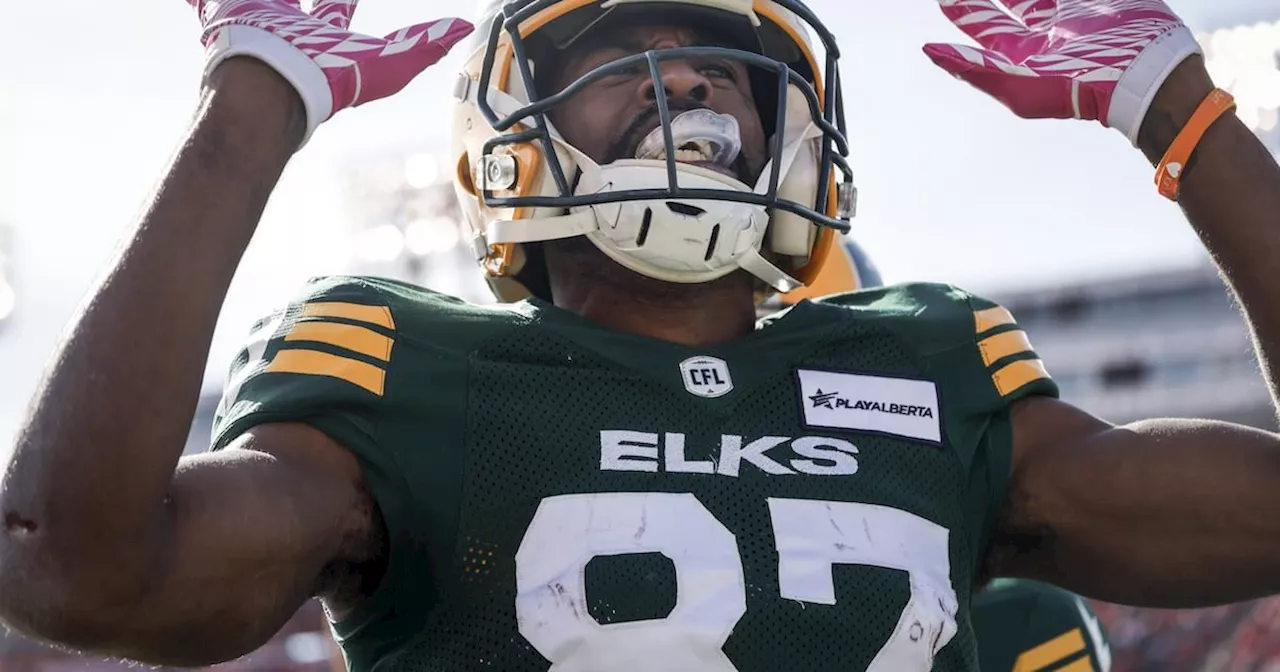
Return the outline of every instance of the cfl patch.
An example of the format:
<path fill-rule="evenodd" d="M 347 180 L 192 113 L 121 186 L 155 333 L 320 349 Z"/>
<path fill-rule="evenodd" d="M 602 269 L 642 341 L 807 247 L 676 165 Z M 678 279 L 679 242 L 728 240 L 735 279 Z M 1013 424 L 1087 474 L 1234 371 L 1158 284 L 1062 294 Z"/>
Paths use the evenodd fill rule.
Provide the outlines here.
<path fill-rule="evenodd" d="M 833 428 L 885 434 L 941 444 L 941 425 L 937 387 L 932 381 L 805 369 L 797 369 L 805 426 L 812 428 Z"/>

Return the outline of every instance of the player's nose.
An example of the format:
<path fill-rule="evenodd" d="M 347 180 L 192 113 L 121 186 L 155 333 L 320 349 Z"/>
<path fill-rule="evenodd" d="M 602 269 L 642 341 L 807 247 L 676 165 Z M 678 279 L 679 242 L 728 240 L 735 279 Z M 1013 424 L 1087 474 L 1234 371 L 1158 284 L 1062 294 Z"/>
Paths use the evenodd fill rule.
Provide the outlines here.
<path fill-rule="evenodd" d="M 678 101 L 695 102 L 701 105 L 710 105 L 712 88 L 709 80 L 691 63 L 685 60 L 675 59 L 659 63 L 661 86 L 668 101 Z M 657 89 L 651 78 L 647 78 L 640 86 L 638 93 L 641 102 L 648 105 L 656 101 Z"/>

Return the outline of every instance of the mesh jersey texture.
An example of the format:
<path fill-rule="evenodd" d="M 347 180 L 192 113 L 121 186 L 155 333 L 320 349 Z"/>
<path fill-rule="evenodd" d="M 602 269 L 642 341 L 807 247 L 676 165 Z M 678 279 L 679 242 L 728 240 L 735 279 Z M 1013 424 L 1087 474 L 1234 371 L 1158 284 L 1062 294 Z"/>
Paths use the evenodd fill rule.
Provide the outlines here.
<path fill-rule="evenodd" d="M 213 431 L 216 450 L 256 423 L 307 421 L 355 453 L 391 534 L 391 559 L 380 588 L 356 613 L 333 625 L 353 671 L 794 670 L 977 670 L 977 652 L 969 616 L 969 596 L 995 512 L 1002 500 L 1010 457 L 1008 403 L 1030 394 L 1058 394 L 1021 331 L 1003 308 L 946 285 L 909 284 L 802 302 L 734 342 L 698 350 L 610 330 L 538 301 L 484 308 L 386 279 L 333 277 L 314 280 L 289 308 L 262 321 L 236 364 Z M 879 414 L 888 425 L 832 427 L 809 416 L 839 392 L 804 390 L 804 371 L 858 381 L 866 404 L 858 418 Z M 717 358 L 733 388 L 719 397 L 698 396 L 682 364 L 699 357 Z M 937 440 L 893 430 L 904 414 L 937 427 Z M 914 392 L 895 391 L 894 381 L 912 381 Z M 920 386 L 936 392 L 935 401 L 921 401 Z"/>
<path fill-rule="evenodd" d="M 993 672 L 1066 669 L 1097 672 L 1108 672 L 1111 659 L 1108 639 L 1097 617 L 1083 599 L 1067 591 L 1052 585 L 1030 580 L 998 579 L 973 597 L 972 620 L 978 643 L 982 669 Z"/>

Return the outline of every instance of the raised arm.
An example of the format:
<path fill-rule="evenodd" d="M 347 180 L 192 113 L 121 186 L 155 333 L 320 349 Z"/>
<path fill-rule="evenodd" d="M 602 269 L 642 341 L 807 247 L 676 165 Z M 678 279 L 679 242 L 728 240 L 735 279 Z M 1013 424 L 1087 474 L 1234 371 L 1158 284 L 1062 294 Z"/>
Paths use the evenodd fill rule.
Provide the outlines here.
<path fill-rule="evenodd" d="M 78 536 L 70 541 L 57 534 L 33 533 L 9 550 L 5 570 L 3 610 L 7 624 L 27 634 L 81 650 L 159 665 L 200 666 L 223 662 L 250 652 L 267 642 L 310 596 L 334 597 L 341 604 L 368 590 L 359 583 L 362 577 L 375 576 L 385 561 L 385 536 L 370 497 L 361 486 L 359 471 L 351 454 L 314 429 L 302 424 L 262 425 L 246 433 L 227 449 L 182 460 L 164 494 L 164 505 L 152 507 L 152 532 L 121 540 L 107 521 L 124 519 L 115 505 L 106 505 L 101 516 L 79 515 L 75 525 L 56 526 Z M 129 488 L 133 480 L 96 487 L 94 494 Z"/>
<path fill-rule="evenodd" d="M 221 452 L 180 461 L 197 399 L 215 322 L 234 272 L 287 160 L 316 127 L 338 110 L 395 93 L 472 30 L 464 21 L 446 20 L 403 29 L 384 40 L 347 31 L 354 0 L 320 0 L 309 15 L 287 0 L 225 0 L 215 3 L 193 0 L 205 29 L 207 75 L 196 120 L 123 252 L 75 320 L 39 390 L 0 483 L 0 619 L 17 630 L 66 645 L 158 664 L 198 665 L 226 660 L 247 652 L 270 637 L 309 595 L 345 588 L 343 567 L 377 560 L 383 549 L 375 507 L 365 491 L 356 458 L 324 433 L 307 426 L 258 424 Z"/>
<path fill-rule="evenodd" d="M 11 627 L 72 646 L 158 663 L 183 664 L 214 662 L 244 653 L 274 632 L 314 589 L 321 567 L 335 557 L 343 530 L 333 526 L 345 516 L 330 503 L 355 504 L 360 494 L 349 459 L 314 430 L 287 429 L 263 432 L 240 449 L 178 462 L 196 404 L 213 327 L 230 279 L 275 183 L 302 134 L 302 110 L 289 84 L 260 62 L 230 61 L 211 79 L 194 126 L 128 248 L 71 330 L 22 430 L 0 491 L 4 523 L 0 544 L 0 614 Z"/>
<path fill-rule="evenodd" d="M 1280 592 L 1280 438 L 1271 432 L 1205 420 L 1154 419 L 1117 428 L 1060 402 L 1030 398 L 1014 408 L 1015 455 L 1009 500 L 992 571 L 1046 579 L 1100 599 L 1147 606 L 1198 606 L 1242 600 Z M 1274 399 L 1278 397 L 1280 354 L 1280 283 L 1273 260 L 1280 258 L 1280 168 L 1259 141 L 1232 115 L 1211 126 L 1184 177 L 1180 201 L 1192 226 L 1204 239 L 1244 310 Z M 1144 125 L 1140 145 L 1154 163 L 1212 87 L 1198 56 L 1180 67 L 1161 92 Z"/>
<path fill-rule="evenodd" d="M 1117 428 L 1055 399 L 1028 398 L 1015 403 L 1012 412 L 1014 448 L 1007 500 L 989 560 L 991 573 L 1044 579 L 1092 597 L 1131 604 L 1168 607 L 1218 604 L 1280 592 L 1280 436 L 1242 426 L 1199 420 L 1156 419 Z M 1189 29 L 1161 2 L 1052 0 L 1012 3 L 1008 14 L 987 0 L 945 5 L 943 10 L 987 50 L 933 44 L 926 50 L 941 66 L 990 93 L 1023 117 L 1074 117 L 1096 120 L 1123 132 L 1155 165 L 1214 90 Z M 1182 172 L 1178 202 L 1213 256 L 1244 311 L 1274 399 L 1280 399 L 1280 283 L 1274 260 L 1280 259 L 1280 166 L 1230 111 L 1210 125 Z"/>

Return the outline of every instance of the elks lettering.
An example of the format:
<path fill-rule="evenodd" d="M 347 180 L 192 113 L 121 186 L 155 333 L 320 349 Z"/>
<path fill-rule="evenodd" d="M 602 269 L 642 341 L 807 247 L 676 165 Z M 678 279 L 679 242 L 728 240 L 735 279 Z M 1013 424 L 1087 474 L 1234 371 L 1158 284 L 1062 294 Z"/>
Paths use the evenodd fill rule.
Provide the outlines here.
<path fill-rule="evenodd" d="M 600 435 L 600 470 L 708 474 L 738 477 L 745 463 L 764 473 L 774 475 L 804 474 L 821 476 L 854 474 L 858 472 L 857 447 L 848 441 L 829 437 L 786 437 L 768 436 L 752 439 L 737 435 L 721 435 L 717 452 L 713 459 L 688 459 L 686 451 L 686 435 L 670 432 L 662 434 L 625 430 L 601 430 Z"/>

